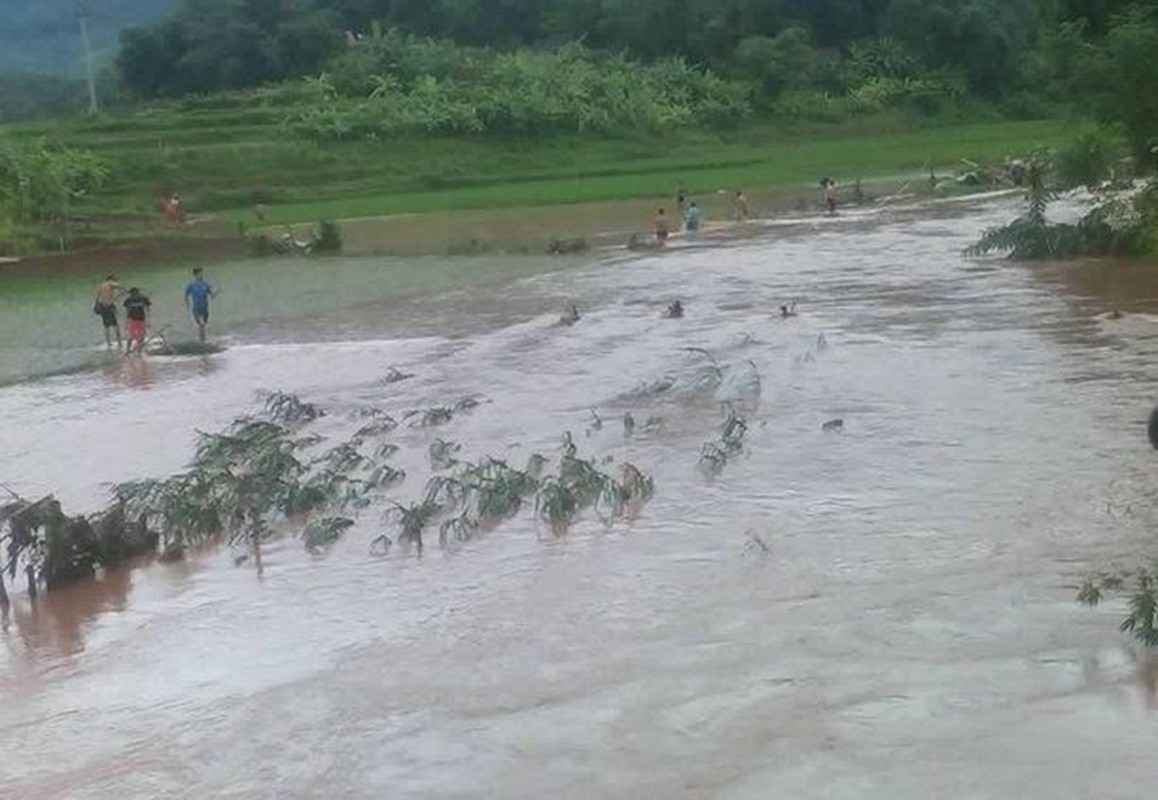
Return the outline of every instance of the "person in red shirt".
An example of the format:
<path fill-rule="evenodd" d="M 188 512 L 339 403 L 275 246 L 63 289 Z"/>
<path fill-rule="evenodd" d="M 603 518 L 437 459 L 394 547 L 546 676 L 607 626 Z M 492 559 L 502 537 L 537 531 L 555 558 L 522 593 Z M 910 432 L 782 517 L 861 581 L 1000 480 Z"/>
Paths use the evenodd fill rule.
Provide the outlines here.
<path fill-rule="evenodd" d="M 148 329 L 148 317 L 151 300 L 136 287 L 131 287 L 123 305 L 126 310 L 127 344 L 126 354 L 133 353 L 134 341 L 137 346 L 136 352 L 140 355 L 143 351 Z"/>

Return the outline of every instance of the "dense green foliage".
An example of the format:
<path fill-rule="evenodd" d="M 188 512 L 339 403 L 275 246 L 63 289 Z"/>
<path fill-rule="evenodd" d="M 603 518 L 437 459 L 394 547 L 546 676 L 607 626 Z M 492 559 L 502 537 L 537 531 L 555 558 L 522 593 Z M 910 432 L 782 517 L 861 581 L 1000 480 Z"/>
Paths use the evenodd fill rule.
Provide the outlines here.
<path fill-rule="evenodd" d="M 874 79 L 955 81 L 984 96 L 997 97 L 1028 87 L 1059 57 L 1064 61 L 1067 42 L 1102 41 L 1115 15 L 1131 8 L 1154 8 L 1153 0 L 767 0 L 553 0 L 185 0 L 179 10 L 160 24 L 125 31 L 119 62 L 128 86 L 148 97 L 247 86 L 321 70 L 336 54 L 362 47 L 380 30 L 390 28 L 422 37 L 443 37 L 461 45 L 508 50 L 522 46 L 551 50 L 567 42 L 580 42 L 596 52 L 624 53 L 647 62 L 679 57 L 723 76 L 753 82 L 762 96 L 774 98 L 788 89 L 840 93 Z M 1140 39 L 1115 42 L 1127 59 Z"/>
<path fill-rule="evenodd" d="M 407 134 L 490 134 L 539 136 L 563 133 L 606 134 L 662 130 L 690 125 L 719 125 L 738 121 L 752 112 L 744 89 L 672 58 L 645 66 L 622 57 L 601 58 L 575 44 L 550 54 L 526 50 L 504 53 L 388 34 L 350 51 L 332 64 L 333 72 L 306 82 L 285 122 L 290 130 L 316 140 L 352 139 L 387 139 Z"/>
<path fill-rule="evenodd" d="M 1028 166 L 1027 210 L 1008 224 L 989 229 L 965 252 L 973 257 L 998 251 L 1018 260 L 1037 260 L 1071 258 L 1081 256 L 1135 256 L 1158 249 L 1158 183 L 1149 182 L 1133 195 L 1119 195 L 1114 189 L 1131 188 L 1128 180 L 1110 181 L 1116 177 L 1107 157 L 1103 140 L 1098 135 L 1084 135 L 1068 147 L 1056 152 L 1044 151 L 1037 153 Z M 1108 191 L 1089 212 L 1073 223 L 1050 222 L 1047 216 L 1047 207 L 1058 191 L 1070 190 L 1078 187 Z"/>
<path fill-rule="evenodd" d="M 48 146 L 44 141 L 17 144 L 0 139 L 0 250 L 18 245 L 26 226 L 42 225 L 62 241 L 67 240 L 76 202 L 99 191 L 107 176 L 107 166 L 91 152 L 72 148 Z"/>

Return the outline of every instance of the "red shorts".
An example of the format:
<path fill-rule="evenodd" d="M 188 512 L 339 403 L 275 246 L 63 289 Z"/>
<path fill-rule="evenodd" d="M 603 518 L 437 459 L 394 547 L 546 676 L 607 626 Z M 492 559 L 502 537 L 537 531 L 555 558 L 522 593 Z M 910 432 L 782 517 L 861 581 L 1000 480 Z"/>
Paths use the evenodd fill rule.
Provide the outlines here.
<path fill-rule="evenodd" d="M 147 332 L 147 324 L 145 320 L 128 319 L 126 324 L 127 336 L 128 340 L 133 341 L 142 341 L 146 338 Z"/>

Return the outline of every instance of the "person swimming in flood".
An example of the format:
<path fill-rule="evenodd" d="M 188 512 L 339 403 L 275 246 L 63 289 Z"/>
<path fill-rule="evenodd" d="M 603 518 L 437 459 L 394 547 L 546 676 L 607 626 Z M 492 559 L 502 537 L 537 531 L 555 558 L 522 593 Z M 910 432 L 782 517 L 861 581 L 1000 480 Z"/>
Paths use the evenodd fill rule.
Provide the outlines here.
<path fill-rule="evenodd" d="M 797 315 L 796 308 L 796 302 L 794 301 L 788 304 L 783 304 L 779 306 L 779 314 L 782 319 L 786 319 Z"/>
<path fill-rule="evenodd" d="M 665 318 L 674 319 L 678 319 L 684 317 L 684 308 L 680 300 L 677 299 L 669 304 L 664 314 Z"/>

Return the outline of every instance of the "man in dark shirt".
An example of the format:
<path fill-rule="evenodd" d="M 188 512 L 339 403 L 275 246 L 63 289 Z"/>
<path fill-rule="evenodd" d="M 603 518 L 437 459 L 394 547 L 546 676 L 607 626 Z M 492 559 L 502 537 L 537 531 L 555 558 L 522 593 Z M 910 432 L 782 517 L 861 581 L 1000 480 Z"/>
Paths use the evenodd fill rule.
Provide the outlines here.
<path fill-rule="evenodd" d="M 148 326 L 148 312 L 151 305 L 151 300 L 136 287 L 132 287 L 123 303 L 126 312 L 128 341 L 126 353 L 133 353 L 133 342 L 137 343 L 137 351 L 138 355 L 143 352 Z"/>

